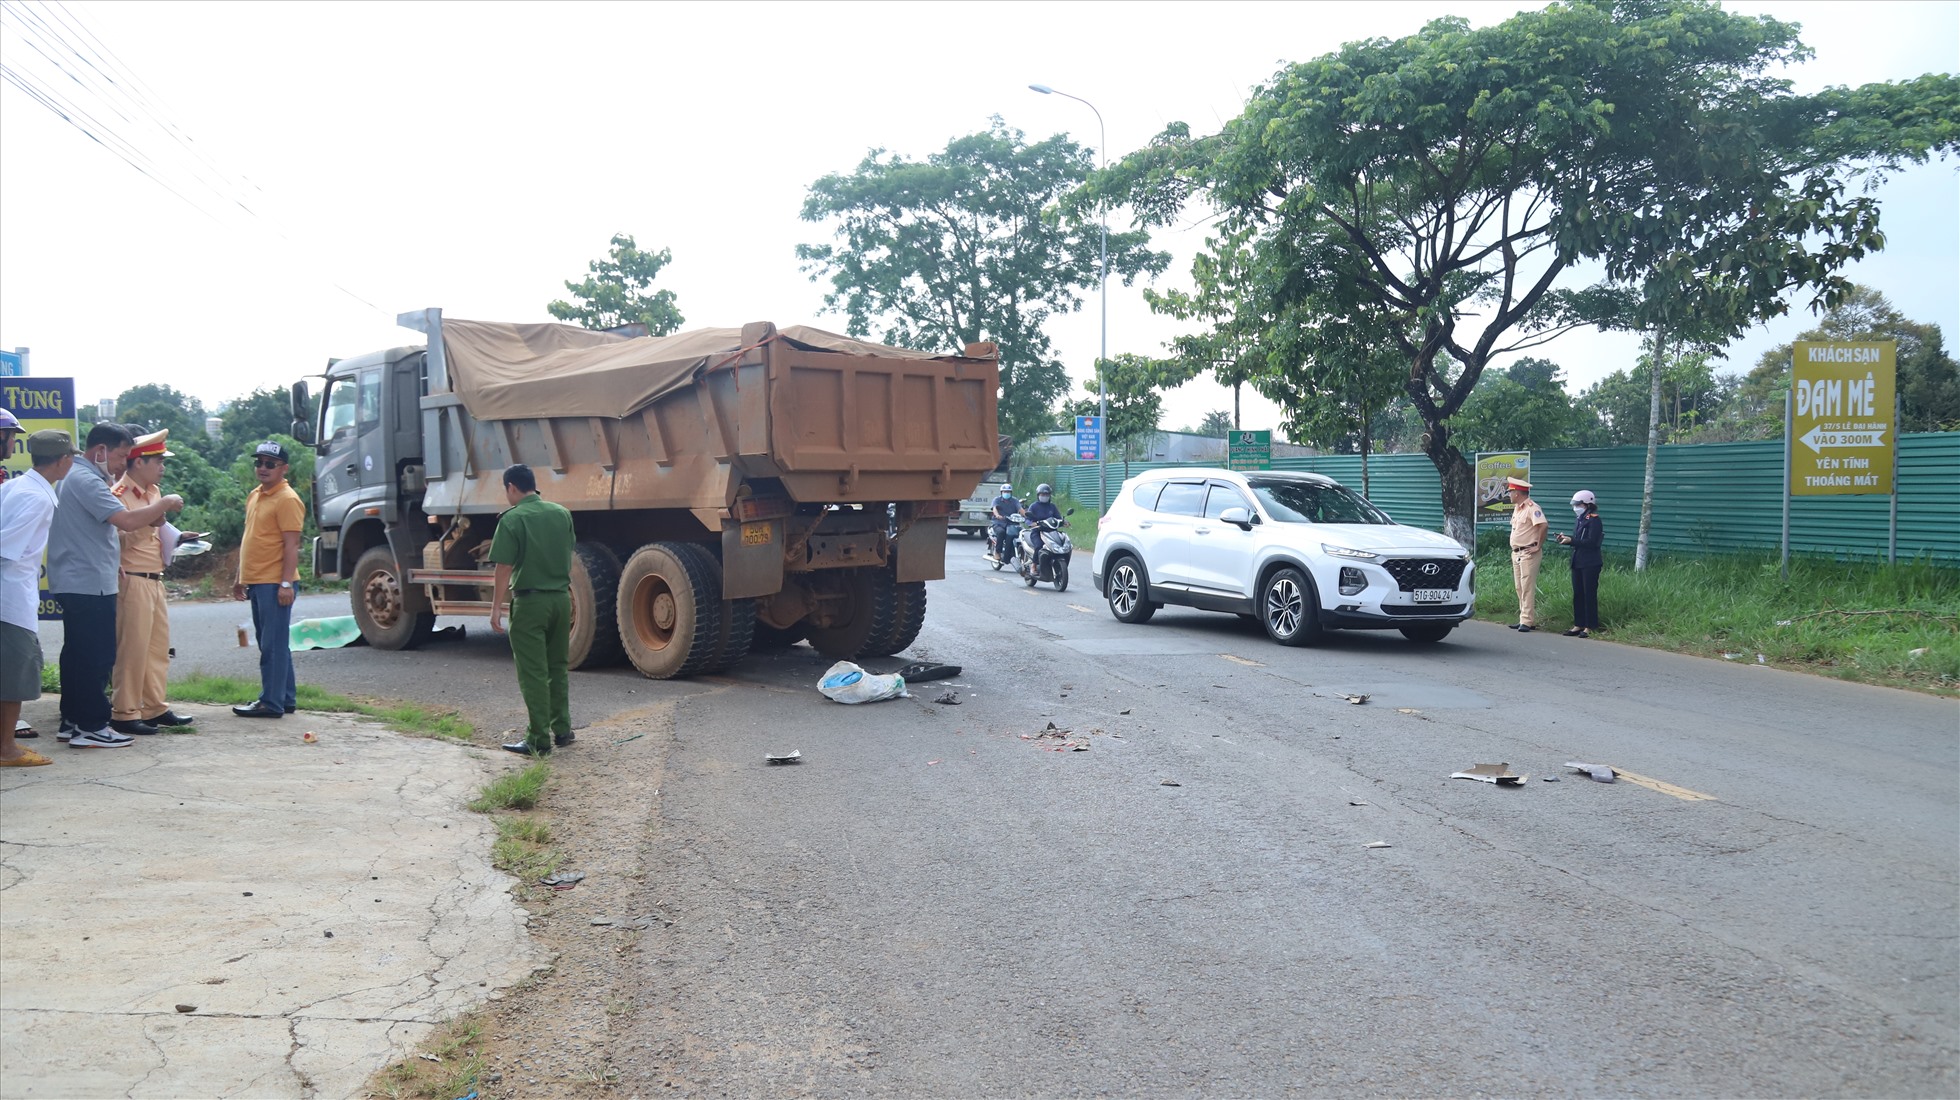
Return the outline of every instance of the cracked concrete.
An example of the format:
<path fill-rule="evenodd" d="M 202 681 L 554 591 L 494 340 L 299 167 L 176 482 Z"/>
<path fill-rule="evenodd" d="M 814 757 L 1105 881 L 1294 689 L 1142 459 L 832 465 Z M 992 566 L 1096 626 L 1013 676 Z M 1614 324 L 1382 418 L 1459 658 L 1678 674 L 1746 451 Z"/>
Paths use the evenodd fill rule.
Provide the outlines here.
<path fill-rule="evenodd" d="M 433 1026 L 523 978 L 543 962 L 504 876 L 488 864 L 494 826 L 464 805 L 498 768 L 480 749 L 401 735 L 352 717 L 304 713 L 276 722 L 238 720 L 221 708 L 196 707 L 199 734 L 142 737 L 129 749 L 76 751 L 54 740 L 55 704 L 47 700 L 27 705 L 53 766 L 0 772 L 0 1097 L 335 1097 L 359 1095 L 370 1074 L 414 1048 Z"/>

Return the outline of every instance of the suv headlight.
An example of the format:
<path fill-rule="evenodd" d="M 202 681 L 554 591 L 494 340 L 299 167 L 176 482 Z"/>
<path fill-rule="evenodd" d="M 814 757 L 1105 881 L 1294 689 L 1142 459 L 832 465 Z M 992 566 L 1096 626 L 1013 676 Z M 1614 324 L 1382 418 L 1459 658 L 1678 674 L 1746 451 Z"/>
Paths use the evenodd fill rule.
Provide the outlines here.
<path fill-rule="evenodd" d="M 1372 552 L 1331 544 L 1322 544 L 1321 550 L 1331 556 L 1366 561 L 1379 561 L 1379 556 Z"/>

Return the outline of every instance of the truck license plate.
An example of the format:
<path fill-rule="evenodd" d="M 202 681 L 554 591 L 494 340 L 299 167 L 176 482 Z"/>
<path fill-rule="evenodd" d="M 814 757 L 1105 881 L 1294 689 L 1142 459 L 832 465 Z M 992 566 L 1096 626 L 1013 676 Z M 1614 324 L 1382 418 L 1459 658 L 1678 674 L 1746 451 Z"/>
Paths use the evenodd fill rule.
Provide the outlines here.
<path fill-rule="evenodd" d="M 771 523 L 766 522 L 743 523 L 741 530 L 742 544 L 746 546 L 767 545 L 772 541 Z"/>
<path fill-rule="evenodd" d="M 1449 601 L 1454 594 L 1452 590 L 1438 589 L 1418 589 L 1413 592 L 1414 603 L 1444 603 Z"/>

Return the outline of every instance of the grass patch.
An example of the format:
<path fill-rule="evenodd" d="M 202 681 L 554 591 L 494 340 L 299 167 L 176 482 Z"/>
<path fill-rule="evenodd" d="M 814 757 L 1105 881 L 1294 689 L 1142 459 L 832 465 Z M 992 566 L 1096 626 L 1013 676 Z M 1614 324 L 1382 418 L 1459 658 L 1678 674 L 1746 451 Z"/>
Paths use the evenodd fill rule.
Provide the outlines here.
<path fill-rule="evenodd" d="M 484 1070 L 484 1057 L 479 1048 L 484 1028 L 483 1017 L 472 1012 L 440 1025 L 420 1047 L 420 1053 L 390 1064 L 371 1081 L 370 1093 L 393 1100 L 454 1100 L 475 1091 Z M 424 1054 L 437 1060 L 431 1062 Z"/>
<path fill-rule="evenodd" d="M 1631 552 L 1608 551 L 1600 585 L 1600 616 L 1606 637 L 1618 642 L 1721 659 L 1765 663 L 1844 679 L 1960 696 L 1960 571 L 1923 561 L 1890 563 L 1792 556 L 1786 581 L 1775 553 L 1656 556 L 1644 573 L 1634 573 Z M 1478 559 L 1478 618 L 1501 623 L 1516 622 L 1517 604 L 1503 531 L 1493 540 L 1480 539 Z M 1548 548 L 1539 580 L 1537 609 L 1540 628 L 1562 630 L 1572 622 L 1569 551 Z"/>
<path fill-rule="evenodd" d="M 495 867 L 528 885 L 557 871 L 563 855 L 550 846 L 551 833 L 548 826 L 538 819 L 526 816 L 501 816 L 496 819 L 498 837 L 492 847 L 492 862 Z"/>
<path fill-rule="evenodd" d="M 469 805 L 470 809 L 477 812 L 489 812 L 508 809 L 529 810 L 535 807 L 550 773 L 549 763 L 539 760 L 518 771 L 506 773 L 489 783 Z"/>
<path fill-rule="evenodd" d="M 326 691 L 316 686 L 302 683 L 296 687 L 296 704 L 301 710 L 352 713 L 375 719 L 400 732 L 467 741 L 474 733 L 474 727 L 452 711 L 440 711 L 417 703 L 364 701 Z M 210 675 L 200 671 L 169 683 L 167 694 L 171 699 L 210 705 L 245 705 L 258 698 L 261 689 L 257 683 L 236 678 Z"/>

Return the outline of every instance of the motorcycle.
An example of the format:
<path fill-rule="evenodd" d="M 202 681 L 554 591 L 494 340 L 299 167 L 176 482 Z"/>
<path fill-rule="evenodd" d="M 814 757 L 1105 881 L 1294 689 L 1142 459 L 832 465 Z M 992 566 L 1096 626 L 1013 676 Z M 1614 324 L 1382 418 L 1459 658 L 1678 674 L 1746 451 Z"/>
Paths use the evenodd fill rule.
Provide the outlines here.
<path fill-rule="evenodd" d="M 1073 551 L 1072 540 L 1061 528 L 1066 525 L 1066 515 L 1073 515 L 1073 508 L 1061 518 L 1044 520 L 1023 524 L 1019 540 L 1021 555 L 1017 568 L 1026 585 L 1033 588 L 1040 581 L 1051 581 L 1057 591 L 1065 591 L 1069 582 L 1069 567 Z"/>
<path fill-rule="evenodd" d="M 1015 562 L 1017 545 L 1013 525 L 1023 522 L 1018 514 L 1005 520 L 993 519 L 990 529 L 988 553 L 983 557 L 998 571 Z"/>

